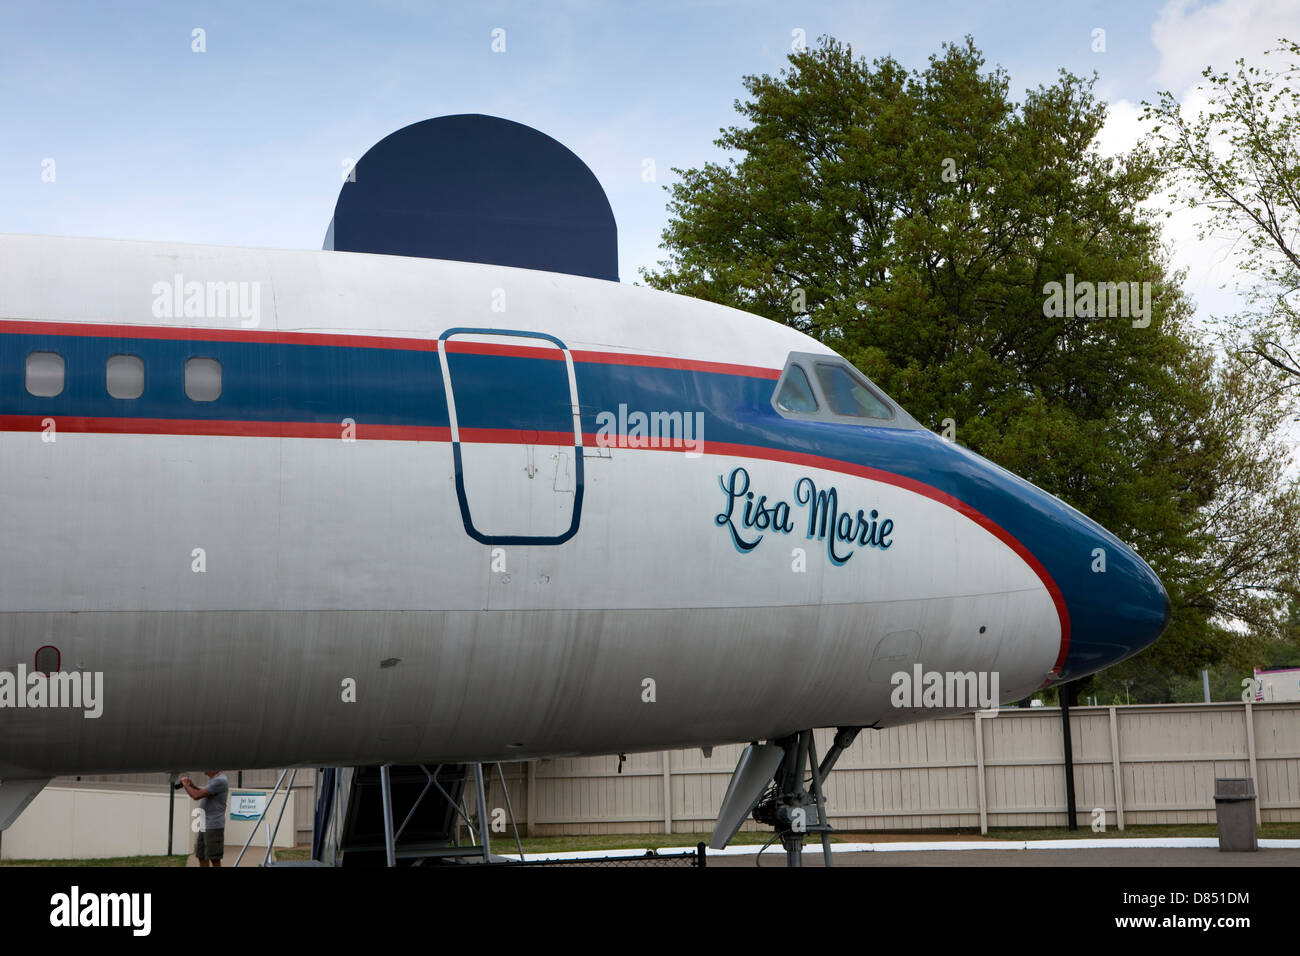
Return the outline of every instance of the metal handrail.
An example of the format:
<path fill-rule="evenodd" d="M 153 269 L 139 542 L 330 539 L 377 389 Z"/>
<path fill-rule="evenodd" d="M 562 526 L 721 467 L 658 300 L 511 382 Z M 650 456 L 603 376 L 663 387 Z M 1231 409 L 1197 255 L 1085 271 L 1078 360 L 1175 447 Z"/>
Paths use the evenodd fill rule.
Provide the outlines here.
<path fill-rule="evenodd" d="M 277 818 L 276 824 L 268 839 L 268 843 L 265 857 L 262 866 L 269 864 L 271 855 L 274 847 L 274 841 L 278 833 L 278 829 L 282 821 L 284 813 L 292 793 L 292 788 L 296 780 L 297 768 L 294 768 L 285 792 L 285 796 L 281 806 L 280 814 Z"/>
<path fill-rule="evenodd" d="M 420 769 L 426 774 L 427 780 L 426 785 L 419 796 L 411 807 L 406 817 L 394 835 L 394 840 L 395 844 L 399 840 L 406 827 L 427 794 L 433 782 L 433 776 L 424 765 L 420 765 Z"/>
<path fill-rule="evenodd" d="M 511 823 L 521 862 L 525 860 L 525 856 L 523 851 L 516 820 L 513 811 L 509 796 L 508 789 L 500 762 L 498 760 L 495 765 L 502 787 L 506 807 Z"/>
<path fill-rule="evenodd" d="M 444 764 L 439 764 L 435 770 L 432 780 L 433 784 L 448 802 L 464 820 L 468 831 L 470 834 L 472 846 L 477 844 L 474 838 L 474 830 L 466 811 L 462 809 L 460 802 L 453 801 L 450 796 L 441 786 L 436 779 L 436 775 Z M 427 772 L 428 772 L 424 765 L 420 766 Z"/>
<path fill-rule="evenodd" d="M 267 808 L 272 803 L 279 788 L 289 770 L 286 768 L 281 774 L 268 800 L 268 804 L 263 809 L 257 820 L 253 825 L 245 842 L 235 862 L 237 868 L 252 839 L 256 832 L 257 828 L 264 820 Z"/>

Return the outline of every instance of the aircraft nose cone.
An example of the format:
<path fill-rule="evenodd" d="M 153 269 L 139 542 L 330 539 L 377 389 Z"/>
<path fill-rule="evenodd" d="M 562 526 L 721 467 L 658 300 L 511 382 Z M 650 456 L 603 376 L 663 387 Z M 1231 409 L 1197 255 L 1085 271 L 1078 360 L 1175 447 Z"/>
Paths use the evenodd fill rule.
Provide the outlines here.
<path fill-rule="evenodd" d="M 1061 641 L 1043 676 L 1047 684 L 1056 684 L 1090 675 L 1140 652 L 1156 641 L 1170 623 L 1170 598 L 1155 571 L 1132 549 L 1103 526 L 1059 498 L 974 453 L 939 440 L 947 457 L 943 465 L 960 497 L 1009 530 L 1034 561 L 1055 603 L 1061 622 Z"/>
<path fill-rule="evenodd" d="M 1134 552 L 1112 537 L 1107 548 L 1104 571 L 1095 557 L 1086 575 L 1079 575 L 1067 595 L 1071 616 L 1071 639 L 1061 679 L 1066 680 L 1092 673 L 1131 657 L 1153 644 L 1167 627 L 1172 612 L 1167 591 L 1152 568 Z"/>

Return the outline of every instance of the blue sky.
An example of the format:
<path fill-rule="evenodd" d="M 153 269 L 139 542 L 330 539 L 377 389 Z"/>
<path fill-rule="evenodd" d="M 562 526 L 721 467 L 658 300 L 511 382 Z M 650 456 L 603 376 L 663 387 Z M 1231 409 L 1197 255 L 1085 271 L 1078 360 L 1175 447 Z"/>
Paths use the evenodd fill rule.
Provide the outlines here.
<path fill-rule="evenodd" d="M 743 94 L 742 75 L 781 70 L 796 27 L 810 39 L 830 33 L 869 57 L 890 54 L 911 68 L 923 66 L 927 56 L 970 32 L 988 60 L 1009 70 L 1014 92 L 1053 81 L 1059 68 L 1099 76 L 1096 93 L 1118 105 L 1109 138 L 1117 147 L 1136 133 L 1136 105 L 1167 84 L 1181 93 L 1209 59 L 1248 54 L 1283 27 L 1300 36 L 1300 5 L 1284 0 L 1058 3 L 776 2 L 533 3 L 335 2 L 92 3 L 0 1 L 0 231 L 319 249 L 340 187 L 343 163 L 404 124 L 446 113 L 485 112 L 529 124 L 565 143 L 591 166 L 609 194 L 620 232 L 620 273 L 626 283 L 657 261 L 671 167 L 693 167 L 720 157 L 712 139 L 738 119 L 732 103 Z M 1228 302 L 1212 289 L 1220 276 L 1208 258 L 1187 285 L 1207 307 Z M 1183 239 L 1182 263 L 1191 266 L 1205 250 Z M 206 30 L 206 53 L 191 52 L 191 30 Z M 492 29 L 506 30 L 506 53 L 491 52 Z M 658 182 L 642 182 L 642 161 L 655 160 Z M 40 179 L 45 158 L 56 160 L 56 182 Z M 1092 30 L 1106 30 L 1106 52 L 1094 52 Z"/>

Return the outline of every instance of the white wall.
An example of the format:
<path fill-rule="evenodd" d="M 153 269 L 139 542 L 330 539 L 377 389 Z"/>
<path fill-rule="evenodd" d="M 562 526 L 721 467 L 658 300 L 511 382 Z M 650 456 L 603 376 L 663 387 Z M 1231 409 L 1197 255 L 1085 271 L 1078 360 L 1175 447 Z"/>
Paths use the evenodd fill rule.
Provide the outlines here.
<path fill-rule="evenodd" d="M 83 783 L 72 786 L 46 786 L 9 829 L 0 834 L 0 859 L 92 859 L 167 854 L 167 807 L 170 795 L 165 789 L 128 789 L 120 785 Z M 197 804 L 180 790 L 174 797 L 174 853 L 192 854 L 195 835 L 192 823 Z M 227 820 L 225 836 L 227 852 L 239 851 L 253 826 L 252 822 Z M 295 831 L 294 808 L 290 800 L 275 840 L 276 847 L 293 847 Z M 283 791 L 266 811 L 272 827 L 284 801 Z M 257 827 L 251 846 L 260 846 L 265 853 L 265 825 Z M 257 791 L 246 787 L 239 792 Z"/>

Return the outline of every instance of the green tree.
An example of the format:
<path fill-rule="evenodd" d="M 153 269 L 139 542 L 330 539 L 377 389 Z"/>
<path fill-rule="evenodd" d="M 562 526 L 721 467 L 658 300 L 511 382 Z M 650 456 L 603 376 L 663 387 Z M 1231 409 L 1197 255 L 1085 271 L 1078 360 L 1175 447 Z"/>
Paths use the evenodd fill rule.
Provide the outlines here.
<path fill-rule="evenodd" d="M 1101 156 L 1094 145 L 1106 115 L 1088 83 L 1062 70 L 1057 82 L 1012 102 L 1003 70 L 986 71 L 972 40 L 944 47 L 923 72 L 910 73 L 889 57 L 869 63 L 825 37 L 817 46 L 795 53 L 780 76 L 745 77 L 749 100 L 735 105 L 748 124 L 725 129 L 718 142 L 733 158 L 695 170 L 677 170 L 659 270 L 642 272 L 648 284 L 755 312 L 804 330 L 844 354 L 930 428 L 953 419 L 958 441 L 1065 499 L 1128 541 L 1154 566 L 1169 590 L 1175 613 L 1169 634 L 1142 657 L 1152 673 L 1171 673 L 1245 654 L 1255 629 L 1274 627 L 1283 595 L 1293 592 L 1300 538 L 1295 489 L 1279 489 L 1269 468 L 1278 406 L 1258 368 L 1219 365 L 1188 329 L 1190 307 L 1160 249 L 1158 223 L 1139 206 L 1157 190 L 1162 176 L 1152 152 L 1139 146 L 1118 160 Z M 1047 284 L 1073 282 L 1150 284 L 1149 308 L 1131 300 L 1127 315 L 1052 308 Z"/>
<path fill-rule="evenodd" d="M 1161 640 L 1146 653 L 1096 676 L 1097 694 L 1116 694 L 1128 680 L 1133 701 L 1202 701 L 1201 669 L 1210 669 L 1212 700 L 1238 700 L 1243 679 L 1272 655 L 1277 646 L 1294 640 L 1297 579 L 1300 575 L 1300 492 L 1283 473 L 1290 457 L 1281 436 L 1288 409 L 1276 376 L 1248 361 L 1229 359 L 1218 363 L 1208 386 L 1213 401 L 1199 428 L 1208 453 L 1176 462 L 1191 482 L 1206 489 L 1206 503 L 1195 511 L 1185 551 L 1152 562 L 1167 583 L 1180 589 L 1177 604 L 1198 627 L 1186 627 L 1176 618 L 1171 627 L 1173 640 Z"/>
<path fill-rule="evenodd" d="M 1159 159 L 1171 172 L 1173 199 L 1206 212 L 1200 236 L 1231 236 L 1238 266 L 1254 280 L 1246 291 L 1254 308 L 1242 315 L 1225 317 L 1227 344 L 1270 364 L 1284 376 L 1289 390 L 1300 390 L 1300 232 L 1300 44 L 1282 38 L 1280 47 L 1265 55 L 1275 58 L 1263 67 L 1247 66 L 1243 58 L 1236 61 L 1234 73 L 1204 69 L 1206 104 L 1189 116 L 1170 92 L 1162 91 L 1156 104 L 1144 103 Z"/>

